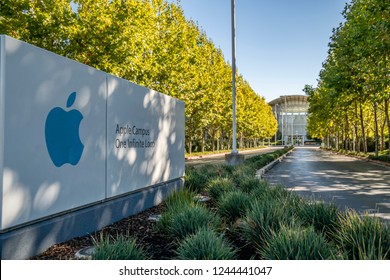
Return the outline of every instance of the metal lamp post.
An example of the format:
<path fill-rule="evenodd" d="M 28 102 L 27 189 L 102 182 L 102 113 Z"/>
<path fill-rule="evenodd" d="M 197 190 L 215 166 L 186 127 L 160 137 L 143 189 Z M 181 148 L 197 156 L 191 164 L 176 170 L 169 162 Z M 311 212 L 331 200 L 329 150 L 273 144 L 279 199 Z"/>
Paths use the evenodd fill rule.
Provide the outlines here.
<path fill-rule="evenodd" d="M 235 0 L 231 0 L 231 18 L 232 26 L 231 24 L 232 40 L 232 101 L 233 129 L 232 150 L 230 154 L 226 154 L 225 157 L 226 161 L 231 165 L 236 165 L 242 163 L 244 160 L 244 155 L 238 153 L 237 147 L 236 126 L 236 68 L 235 45 Z"/>
<path fill-rule="evenodd" d="M 233 106 L 232 104 L 233 116 L 233 133 L 232 154 L 236 154 L 238 153 L 237 149 L 236 128 L 236 63 L 235 44 L 236 46 L 235 37 L 235 0 L 231 0 L 231 20 L 232 24 L 231 28 L 232 36 L 232 98 Z"/>

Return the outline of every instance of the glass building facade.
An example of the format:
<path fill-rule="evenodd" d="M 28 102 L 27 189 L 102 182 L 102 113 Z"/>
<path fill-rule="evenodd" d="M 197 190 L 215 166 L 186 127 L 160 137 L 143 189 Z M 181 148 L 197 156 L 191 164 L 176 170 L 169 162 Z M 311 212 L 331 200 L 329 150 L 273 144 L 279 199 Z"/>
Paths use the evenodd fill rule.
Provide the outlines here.
<path fill-rule="evenodd" d="M 278 132 L 275 139 L 281 141 L 282 145 L 303 145 L 307 138 L 307 125 L 308 107 L 309 107 L 306 95 L 285 95 L 287 96 L 282 96 L 270 102 L 269 103 L 278 122 Z"/>

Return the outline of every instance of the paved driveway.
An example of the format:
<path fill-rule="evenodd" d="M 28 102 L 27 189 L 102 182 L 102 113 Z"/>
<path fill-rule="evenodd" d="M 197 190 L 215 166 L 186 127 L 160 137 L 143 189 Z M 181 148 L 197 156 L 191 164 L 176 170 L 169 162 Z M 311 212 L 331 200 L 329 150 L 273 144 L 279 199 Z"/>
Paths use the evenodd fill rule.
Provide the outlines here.
<path fill-rule="evenodd" d="M 277 165 L 265 175 L 265 179 L 274 184 L 280 183 L 304 196 L 322 199 L 325 201 L 334 201 L 341 209 L 348 208 L 353 208 L 359 212 L 367 211 L 374 213 L 378 216 L 390 220 L 390 168 L 349 157 L 339 155 L 312 147 L 297 147 L 285 160 Z"/>
<path fill-rule="evenodd" d="M 191 166 L 207 164 L 222 164 L 226 163 L 225 158 L 225 154 L 215 154 L 217 155 L 212 155 L 201 157 L 197 157 L 186 160 L 185 163 L 186 166 Z M 276 150 L 282 149 L 285 147 L 281 146 L 271 146 L 266 148 L 258 149 L 254 150 L 240 151 L 241 154 L 244 154 L 245 158 L 245 159 L 258 155 L 268 153 L 270 153 Z"/>

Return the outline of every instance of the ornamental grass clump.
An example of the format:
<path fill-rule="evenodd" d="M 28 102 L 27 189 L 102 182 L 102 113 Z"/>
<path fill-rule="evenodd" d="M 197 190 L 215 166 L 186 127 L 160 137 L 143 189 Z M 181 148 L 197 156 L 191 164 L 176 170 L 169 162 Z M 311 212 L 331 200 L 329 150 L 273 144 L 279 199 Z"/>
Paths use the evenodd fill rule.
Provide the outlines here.
<path fill-rule="evenodd" d="M 205 165 L 198 168 L 191 167 L 187 168 L 186 167 L 185 183 L 185 187 L 191 190 L 196 193 L 199 193 L 203 191 L 206 186 L 208 182 L 208 181 L 217 176 L 216 167 L 212 165 Z"/>
<path fill-rule="evenodd" d="M 224 193 L 220 198 L 217 204 L 217 207 L 219 215 L 224 218 L 229 222 L 234 223 L 238 218 L 242 217 L 245 213 L 250 204 L 250 196 L 246 193 L 239 190 L 235 190 L 230 192 Z"/>
<path fill-rule="evenodd" d="M 224 238 L 211 229 L 207 228 L 201 228 L 195 233 L 186 237 L 185 239 L 181 241 L 176 251 L 177 258 L 183 260 L 230 260 L 235 259 L 236 252 L 228 242 L 224 240 Z"/>
<path fill-rule="evenodd" d="M 390 260 L 390 229 L 388 225 L 380 221 L 378 218 L 370 216 L 367 214 L 361 217 L 354 211 L 350 210 L 344 215 L 340 217 L 340 227 L 334 236 L 336 242 L 346 254 L 348 259 L 359 260 Z"/>
<path fill-rule="evenodd" d="M 256 172 L 256 168 L 252 166 L 254 164 L 245 163 L 244 164 L 235 166 L 231 176 L 232 177 L 234 182 L 237 187 L 240 187 L 240 184 L 247 178 L 254 177 Z"/>
<path fill-rule="evenodd" d="M 268 185 L 267 181 L 258 179 L 254 176 L 248 176 L 243 178 L 239 185 L 239 189 L 243 191 L 244 192 L 249 193 L 258 188 L 264 188 L 268 187 Z"/>
<path fill-rule="evenodd" d="M 224 193 L 229 192 L 236 189 L 235 185 L 232 179 L 225 177 L 223 178 L 215 178 L 209 181 L 209 182 L 206 189 L 210 197 L 214 198 L 214 199 L 218 200 L 220 196 Z"/>
<path fill-rule="evenodd" d="M 254 185 L 253 189 L 250 192 L 250 196 L 255 199 L 259 199 L 260 200 L 265 198 L 266 197 L 270 187 L 266 181 L 262 181 L 258 180 L 260 182 L 256 184 L 258 185 Z"/>
<path fill-rule="evenodd" d="M 287 226 L 294 223 L 295 217 L 290 208 L 286 206 L 286 201 L 270 200 L 259 200 L 257 199 L 251 203 L 241 224 L 241 231 L 244 238 L 253 246 L 258 249 L 261 249 L 266 241 L 272 237 L 273 233 L 278 231 L 283 226 Z"/>
<path fill-rule="evenodd" d="M 298 213 L 300 219 L 304 225 L 308 226 L 312 225 L 316 231 L 324 234 L 328 237 L 332 236 L 339 227 L 339 220 L 340 212 L 334 204 L 326 204 L 323 202 L 313 201 L 309 201 L 302 204 Z"/>
<path fill-rule="evenodd" d="M 328 243 L 326 241 L 323 235 L 316 232 L 313 227 L 291 226 L 291 227 L 283 225 L 279 230 L 280 231 L 274 233 L 274 236 L 266 241 L 264 247 L 259 252 L 263 259 L 270 260 L 324 260 L 335 259 L 338 251 Z"/>
<path fill-rule="evenodd" d="M 166 207 L 166 209 L 159 220 L 156 224 L 156 228 L 161 231 L 166 232 L 169 227 L 171 223 L 172 217 L 173 216 L 181 212 L 185 209 L 198 205 L 198 201 L 195 198 L 195 193 L 187 189 L 183 189 L 185 190 L 181 190 L 173 192 L 167 197 L 164 203 Z"/>
<path fill-rule="evenodd" d="M 198 204 L 195 198 L 195 193 L 188 189 L 184 189 L 184 190 L 175 191 L 170 194 L 166 199 L 164 203 L 168 211 L 175 211 L 175 208 L 178 208 L 178 210 L 181 210 L 181 207 L 186 206 L 193 206 L 197 204 Z"/>
<path fill-rule="evenodd" d="M 278 184 L 279 185 L 272 186 L 268 189 L 267 194 L 266 193 L 268 199 L 277 199 L 275 200 L 284 199 L 288 199 L 295 195 L 296 194 L 292 194 L 292 192 L 286 189 L 285 186 Z"/>
<path fill-rule="evenodd" d="M 204 207 L 200 205 L 196 205 L 192 206 L 184 206 L 178 211 L 167 211 L 162 214 L 160 221 L 158 221 L 157 226 L 158 229 L 168 234 L 177 239 L 182 239 L 191 234 L 193 234 L 201 228 L 219 229 L 221 224 L 220 219 L 217 215 L 213 213 Z"/>
<path fill-rule="evenodd" d="M 205 174 L 194 168 L 187 168 L 186 171 L 185 180 L 184 184 L 186 188 L 191 190 L 197 193 L 201 192 L 205 187 L 209 178 L 208 178 L 207 174 Z"/>
<path fill-rule="evenodd" d="M 94 241 L 95 251 L 92 255 L 92 260 L 145 260 L 149 259 L 143 247 L 137 244 L 135 239 L 127 239 L 123 236 L 119 236 L 115 239 L 109 237 L 105 237 L 101 236 L 99 241 Z"/>

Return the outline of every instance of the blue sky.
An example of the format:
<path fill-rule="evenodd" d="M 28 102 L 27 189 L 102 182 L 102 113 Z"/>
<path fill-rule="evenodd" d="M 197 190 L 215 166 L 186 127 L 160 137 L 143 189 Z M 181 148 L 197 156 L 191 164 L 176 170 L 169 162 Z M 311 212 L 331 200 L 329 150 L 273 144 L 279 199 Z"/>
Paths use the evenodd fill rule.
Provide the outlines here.
<path fill-rule="evenodd" d="M 236 0 L 236 64 L 239 72 L 249 83 L 256 93 L 264 97 L 268 102 L 282 95 L 299 94 L 304 94 L 302 90 L 305 84 L 316 86 L 319 72 L 326 57 L 332 29 L 338 26 L 343 20 L 341 13 L 347 0 Z M 218 47 L 222 49 L 226 60 L 231 61 L 231 0 L 180 0 L 181 5 L 187 18 L 195 21 L 214 43 Z"/>

